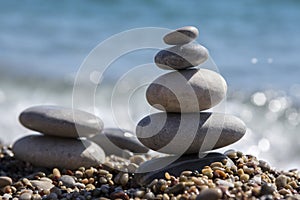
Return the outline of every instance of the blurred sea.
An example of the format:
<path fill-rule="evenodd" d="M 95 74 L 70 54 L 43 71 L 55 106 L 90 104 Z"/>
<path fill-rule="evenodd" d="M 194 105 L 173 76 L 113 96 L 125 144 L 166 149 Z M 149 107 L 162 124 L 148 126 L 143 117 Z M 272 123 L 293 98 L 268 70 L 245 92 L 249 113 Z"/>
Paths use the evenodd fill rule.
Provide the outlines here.
<path fill-rule="evenodd" d="M 243 119 L 249 128 L 245 137 L 237 143 L 229 147 L 253 154 L 279 168 L 300 168 L 300 65 L 300 25 L 300 1 L 294 0 L 283 1 L 279 0 L 211 1 L 161 1 L 157 0 L 149 1 L 134 0 L 130 1 L 114 0 L 97 1 L 93 0 L 34 1 L 0 0 L 0 137 L 3 142 L 10 143 L 30 132 L 18 124 L 18 113 L 28 106 L 40 104 L 54 104 L 72 106 L 73 82 L 81 63 L 94 47 L 112 35 L 134 28 L 147 27 L 161 27 L 173 29 L 187 25 L 193 25 L 199 27 L 200 35 L 197 41 L 207 47 L 220 72 L 226 79 L 229 90 L 225 108 L 226 113 L 233 114 Z M 104 119 L 106 126 L 114 126 L 110 97 L 113 86 L 120 77 L 120 71 L 125 72 L 138 65 L 153 62 L 153 57 L 158 50 L 147 50 L 122 56 L 106 74 L 106 83 L 95 95 L 97 102 L 95 111 L 90 105 L 82 106 L 87 110 L 95 113 Z M 123 118 L 122 127 L 134 130 L 134 124 L 151 109 L 146 102 L 142 88 L 129 99 L 119 100 L 113 109 L 129 110 L 132 119 Z M 139 79 L 133 79 L 127 87 L 139 84 Z M 147 77 L 140 71 L 140 78 Z M 87 98 L 83 90 L 82 97 Z"/>

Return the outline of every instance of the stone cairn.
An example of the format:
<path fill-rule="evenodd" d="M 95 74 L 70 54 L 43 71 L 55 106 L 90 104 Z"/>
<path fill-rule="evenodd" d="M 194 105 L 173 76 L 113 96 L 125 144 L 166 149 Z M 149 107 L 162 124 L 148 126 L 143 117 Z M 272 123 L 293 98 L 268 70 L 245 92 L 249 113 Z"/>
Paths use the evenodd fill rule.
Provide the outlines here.
<path fill-rule="evenodd" d="M 22 112 L 19 117 L 20 123 L 25 127 L 31 130 L 41 133 L 41 135 L 33 134 L 21 138 L 14 143 L 13 147 L 13 151 L 16 158 L 22 160 L 29 162 L 36 166 L 51 168 L 55 167 L 69 169 L 75 169 L 79 167 L 85 167 L 96 166 L 105 161 L 105 154 L 102 148 L 93 142 L 87 139 L 83 139 L 83 137 L 89 137 L 101 132 L 103 128 L 103 123 L 101 119 L 89 113 L 82 111 L 69 108 L 54 106 L 35 106 L 27 109 Z"/>
<path fill-rule="evenodd" d="M 49 168 L 72 169 L 76 169 L 80 167 L 90 167 L 105 163 L 105 156 L 115 155 L 123 158 L 124 154 L 131 157 L 135 153 L 143 154 L 148 152 L 148 148 L 141 144 L 132 132 L 115 128 L 103 128 L 103 121 L 98 117 L 90 113 L 83 111 L 65 107 L 41 105 L 28 108 L 21 113 L 19 117 L 20 123 L 25 127 L 31 130 L 41 133 L 41 135 L 33 134 L 23 137 L 16 141 L 13 145 L 13 151 L 16 158 L 30 163 L 36 166 Z"/>
<path fill-rule="evenodd" d="M 138 123 L 136 130 L 136 134 L 141 143 L 153 150 L 163 153 L 176 155 L 153 159 L 142 164 L 139 169 L 142 175 L 139 181 L 142 184 L 146 184 L 155 178 L 163 178 L 165 172 L 178 176 L 182 171 L 189 170 L 201 170 L 201 168 L 213 162 L 225 160 L 226 155 L 217 153 L 200 154 L 207 151 L 227 146 L 237 141 L 242 138 L 246 131 L 245 124 L 237 117 L 220 113 L 206 112 L 201 111 L 212 108 L 225 98 L 227 90 L 227 85 L 223 77 L 219 74 L 213 71 L 206 69 L 194 68 L 205 62 L 209 56 L 208 50 L 204 47 L 194 41 L 198 37 L 199 33 L 197 28 L 191 26 L 187 26 L 176 30 L 165 35 L 163 39 L 166 44 L 174 46 L 158 52 L 155 57 L 155 63 L 159 68 L 174 71 L 161 75 L 148 86 L 146 93 L 146 97 L 149 104 L 158 109 L 164 111 L 147 116 Z"/>

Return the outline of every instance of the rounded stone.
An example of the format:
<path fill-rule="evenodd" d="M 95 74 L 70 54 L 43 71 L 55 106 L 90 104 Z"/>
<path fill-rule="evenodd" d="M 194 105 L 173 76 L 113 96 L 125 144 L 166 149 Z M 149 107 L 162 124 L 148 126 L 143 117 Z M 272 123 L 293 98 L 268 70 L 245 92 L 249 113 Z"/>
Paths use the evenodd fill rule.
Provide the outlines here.
<path fill-rule="evenodd" d="M 194 40 L 198 37 L 199 33 L 199 32 L 197 28 L 193 26 L 185 26 L 169 33 L 163 37 L 163 39 L 166 44 L 173 45 L 179 45 L 186 44 Z"/>
<path fill-rule="evenodd" d="M 199 111 L 211 108 L 216 105 L 224 99 L 226 95 L 227 90 L 227 86 L 226 82 L 222 76 L 215 72 L 207 69 L 190 69 L 188 70 L 176 71 L 165 74 L 159 77 L 150 84 L 146 91 L 146 98 L 150 105 L 160 110 L 164 110 L 167 112 L 199 112 Z"/>
<path fill-rule="evenodd" d="M 87 112 L 70 108 L 61 107 L 57 106 L 34 106 L 36 107 L 31 107 L 25 110 L 20 114 L 19 119 L 22 125 L 29 129 L 48 135 L 73 138 L 83 137 L 87 137 L 98 133 L 102 131 L 103 127 L 103 123 L 101 119 L 94 115 Z"/>
<path fill-rule="evenodd" d="M 7 186 L 12 184 L 12 179 L 10 177 L 4 176 L 0 176 L 0 188 Z"/>
<path fill-rule="evenodd" d="M 74 186 L 76 183 L 75 179 L 71 176 L 67 175 L 64 175 L 58 180 L 62 181 L 63 185 L 65 185 L 67 187 L 74 187 Z"/>
<path fill-rule="evenodd" d="M 141 143 L 155 151 L 171 154 L 189 154 L 202 152 L 227 146 L 241 139 L 244 135 L 246 131 L 246 126 L 240 119 L 234 116 L 217 113 L 202 112 L 200 113 L 156 113 L 145 117 L 138 123 L 136 131 L 137 136 Z"/>
<path fill-rule="evenodd" d="M 223 154 L 217 153 L 209 153 L 207 154 L 195 154 L 179 156 L 169 156 L 157 158 L 154 158 L 141 164 L 137 170 L 135 176 L 135 180 L 138 184 L 142 185 L 146 185 L 155 179 L 161 179 L 165 178 L 165 173 L 167 172 L 178 178 L 183 171 L 201 171 L 204 167 L 209 165 L 214 162 L 220 162 L 225 159 L 229 159 Z"/>
<path fill-rule="evenodd" d="M 204 190 L 200 192 L 201 193 L 197 196 L 196 200 L 217 200 L 221 198 L 222 198 L 222 191 L 220 189 L 216 188 L 211 188 Z"/>
<path fill-rule="evenodd" d="M 89 138 L 92 141 L 98 144 L 105 151 L 106 155 L 111 155 L 113 154 L 121 157 L 125 154 L 124 150 L 128 150 L 134 153 L 146 153 L 150 150 L 142 144 L 140 142 L 135 135 L 135 134 L 130 131 L 116 128 L 105 128 L 102 133 L 96 135 Z"/>
<path fill-rule="evenodd" d="M 57 168 L 74 169 L 81 167 L 86 167 L 97 166 L 105 161 L 105 154 L 103 150 L 96 144 L 88 140 L 84 140 L 67 138 L 48 136 L 35 135 L 31 135 L 22 138 L 16 141 L 13 146 L 13 151 L 16 158 L 25 161 L 29 162 L 36 166 L 52 168 L 57 167 Z"/>
<path fill-rule="evenodd" d="M 51 182 L 44 180 L 31 180 L 30 182 L 32 185 L 33 186 L 39 189 L 44 190 L 49 190 L 55 186 L 52 184 L 52 180 Z"/>
<path fill-rule="evenodd" d="M 27 192 L 23 193 L 22 193 L 19 198 L 21 200 L 31 200 L 32 196 L 32 194 Z"/>
<path fill-rule="evenodd" d="M 178 46 L 174 46 L 160 51 L 156 54 L 154 60 L 156 64 L 159 68 L 164 69 L 173 70 L 171 69 L 179 70 L 186 69 L 192 67 L 197 66 L 203 63 L 208 59 L 209 55 L 208 50 L 203 46 L 199 44 L 195 43 L 191 43 L 187 44 Z"/>

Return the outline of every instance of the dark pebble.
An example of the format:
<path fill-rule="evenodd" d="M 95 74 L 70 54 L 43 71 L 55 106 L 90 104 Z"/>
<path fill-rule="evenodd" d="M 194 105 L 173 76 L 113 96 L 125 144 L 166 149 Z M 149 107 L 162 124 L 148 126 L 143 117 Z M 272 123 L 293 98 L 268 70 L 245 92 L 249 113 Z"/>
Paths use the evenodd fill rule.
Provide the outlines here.
<path fill-rule="evenodd" d="M 106 128 L 108 129 L 104 129 L 102 133 L 96 135 L 90 138 L 89 139 L 94 142 L 101 146 L 104 151 L 105 151 L 106 155 L 111 155 L 113 154 L 118 156 L 123 157 L 124 151 L 126 149 L 134 153 L 146 153 L 150 150 L 149 149 L 143 145 L 131 131 L 123 130 L 116 128 Z"/>
<path fill-rule="evenodd" d="M 161 179 L 165 177 L 165 173 L 167 172 L 172 175 L 176 176 L 180 176 L 181 172 L 186 171 L 193 171 L 200 170 L 204 167 L 209 165 L 214 162 L 220 162 L 225 159 L 229 159 L 223 154 L 217 153 L 209 153 L 206 155 L 202 153 L 200 159 L 199 156 L 194 154 L 188 155 L 184 155 L 180 157 L 176 156 L 170 156 L 159 158 L 155 158 L 149 161 L 144 162 L 138 169 L 137 173 L 135 176 L 135 181 L 141 185 L 145 185 L 149 184 L 152 180 L 157 179 Z"/>

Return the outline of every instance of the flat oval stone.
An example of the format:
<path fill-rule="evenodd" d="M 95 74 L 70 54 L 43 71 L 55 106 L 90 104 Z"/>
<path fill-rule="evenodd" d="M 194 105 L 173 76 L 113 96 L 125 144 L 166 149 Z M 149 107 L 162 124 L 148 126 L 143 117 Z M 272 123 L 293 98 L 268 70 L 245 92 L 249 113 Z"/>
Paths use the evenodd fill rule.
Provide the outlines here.
<path fill-rule="evenodd" d="M 142 144 L 140 142 L 135 135 L 135 134 L 129 131 L 116 128 L 105 128 L 102 133 L 96 135 L 89 138 L 92 141 L 98 144 L 105 151 L 106 155 L 111 155 L 113 154 L 118 156 L 123 157 L 124 151 L 126 149 L 134 153 L 146 153 L 150 150 Z"/>
<path fill-rule="evenodd" d="M 31 107 L 25 110 L 20 114 L 19 119 L 22 125 L 29 129 L 48 135 L 73 138 L 83 137 L 87 137 L 93 135 L 102 131 L 103 127 L 103 123 L 101 119 L 92 114 L 88 113 L 84 111 L 69 108 L 54 106 L 34 106 L 36 107 Z"/>
<path fill-rule="evenodd" d="M 84 140 L 67 138 L 49 136 L 35 135 L 31 135 L 22 138 L 16 141 L 13 146 L 13 151 L 16 158 L 25 161 L 29 162 L 37 166 L 51 168 L 57 167 L 58 168 L 72 169 L 76 169 L 80 167 L 87 167 L 96 166 L 105 162 L 105 154 L 103 150 L 96 144 L 88 140 Z"/>
<path fill-rule="evenodd" d="M 164 178 L 166 172 L 176 177 L 180 176 L 181 172 L 186 171 L 201 171 L 204 167 L 209 165 L 214 162 L 220 162 L 225 159 L 229 159 L 223 154 L 219 153 L 210 153 L 206 154 L 195 154 L 179 156 L 169 156 L 157 158 L 147 161 L 140 165 L 135 175 L 135 181 L 139 184 L 143 186 L 149 184 L 152 180 Z"/>
<path fill-rule="evenodd" d="M 179 70 L 186 69 L 192 67 L 197 66 L 203 63 L 208 59 L 209 55 L 208 51 L 206 48 L 199 44 L 195 43 L 190 43 L 185 45 L 175 46 L 171 47 L 164 50 L 159 51 L 155 56 L 154 60 L 156 64 L 159 68 L 164 69 L 173 70 L 171 69 Z"/>
<path fill-rule="evenodd" d="M 199 111 L 211 108 L 216 105 L 224 99 L 226 95 L 227 90 L 227 86 L 226 82 L 222 76 L 215 72 L 207 69 L 190 69 L 188 70 L 176 71 L 165 74 L 159 77 L 151 83 L 147 89 L 146 94 L 146 98 L 150 105 L 158 109 L 163 110 L 167 112 L 199 112 Z"/>
<path fill-rule="evenodd" d="M 169 154 L 190 154 L 202 152 L 227 146 L 241 139 L 244 135 L 246 131 L 246 126 L 240 119 L 234 116 L 217 113 L 202 112 L 200 113 L 166 113 L 163 112 L 150 115 L 142 119 L 138 124 L 136 130 L 137 136 L 141 143 L 153 150 L 156 151 Z"/>
<path fill-rule="evenodd" d="M 173 45 L 179 45 L 186 44 L 192 41 L 198 37 L 199 33 L 198 29 L 196 27 L 192 26 L 187 26 L 180 28 L 165 35 L 163 39 L 166 44 Z"/>

